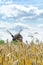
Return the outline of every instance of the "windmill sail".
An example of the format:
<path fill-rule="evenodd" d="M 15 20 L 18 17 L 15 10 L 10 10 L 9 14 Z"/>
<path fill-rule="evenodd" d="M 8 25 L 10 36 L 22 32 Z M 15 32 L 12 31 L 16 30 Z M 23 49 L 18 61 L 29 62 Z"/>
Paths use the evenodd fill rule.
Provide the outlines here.
<path fill-rule="evenodd" d="M 22 37 L 20 33 L 21 31 L 17 34 L 13 35 L 12 33 L 7 30 L 8 34 L 9 32 L 12 37 L 13 42 L 15 40 L 22 40 Z"/>
<path fill-rule="evenodd" d="M 13 37 L 14 37 L 12 33 L 11 32 L 7 30 L 8 33 Z"/>

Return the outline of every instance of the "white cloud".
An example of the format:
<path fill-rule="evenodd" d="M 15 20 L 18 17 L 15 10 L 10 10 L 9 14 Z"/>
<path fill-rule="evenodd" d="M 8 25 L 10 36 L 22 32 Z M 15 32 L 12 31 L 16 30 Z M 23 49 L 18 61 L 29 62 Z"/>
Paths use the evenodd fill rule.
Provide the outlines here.
<path fill-rule="evenodd" d="M 39 24 L 37 25 L 39 28 L 43 28 L 43 24 Z"/>
<path fill-rule="evenodd" d="M 12 3 L 12 0 L 0 0 L 0 4 L 8 4 Z"/>
<path fill-rule="evenodd" d="M 39 15 L 41 14 L 39 13 L 43 13 L 43 9 L 41 10 L 38 9 L 38 8 L 31 5 L 28 7 L 23 6 L 23 5 L 11 4 L 6 4 L 8 5 L 4 5 L 0 6 L 0 13 L 4 15 L 4 17 L 14 17 L 15 15 L 15 17 L 19 16 L 19 15 L 22 10 L 22 14 L 23 12 L 30 13 L 31 10 L 34 14 Z"/>
<path fill-rule="evenodd" d="M 2 21 L 4 22 L 0 22 L 0 28 L 5 28 L 7 29 L 16 28 L 14 27 L 18 26 L 24 27 L 30 29 L 31 28 L 27 23 L 26 25 L 22 23 L 18 22 L 19 23 L 9 22 L 10 23 L 6 22 Z"/>
<path fill-rule="evenodd" d="M 14 23 L 10 22 L 11 23 L 5 22 L 0 22 L 0 39 L 7 40 L 5 39 L 9 39 L 10 42 L 12 39 L 9 33 L 7 33 L 7 29 L 9 30 L 12 28 L 16 28 L 14 27 L 19 26 L 30 29 L 31 27 L 28 25 L 26 25 L 22 23 L 16 23 L 12 22 Z M 11 32 L 15 35 L 17 33 L 14 29 L 14 31 L 11 30 Z M 23 33 L 25 34 L 25 30 Z M 28 35 L 28 30 L 27 33 Z M 5 30 L 4 31 L 4 29 L 5 29 Z M 22 33 L 21 32 L 21 34 L 22 34 Z M 25 37 L 25 36 L 24 35 L 24 37 Z"/>
<path fill-rule="evenodd" d="M 31 5 L 29 7 L 26 7 L 22 5 L 17 5 L 17 4 L 7 4 L 7 5 L 2 5 L 2 6 L 0 6 L 0 14 L 4 15 L 2 17 L 3 19 L 6 19 L 8 17 L 9 18 L 9 17 L 19 17 L 20 18 L 20 22 L 19 23 L 17 18 L 17 23 L 11 22 L 8 23 L 8 22 L 5 22 L 3 21 L 3 22 L 0 22 L 0 28 L 5 28 L 5 30 L 7 29 L 10 30 L 11 28 L 15 28 L 16 26 L 18 26 L 18 25 L 22 27 L 24 27 L 30 29 L 31 31 L 30 32 L 32 32 L 32 35 L 35 31 L 38 31 L 40 34 L 38 34 L 38 36 L 40 38 L 43 37 L 42 33 L 40 32 L 40 28 L 39 27 L 43 26 L 41 23 L 39 26 L 36 27 L 33 26 L 33 27 L 28 25 L 28 23 L 26 24 L 25 23 L 23 24 L 23 23 L 20 23 L 21 22 L 21 19 L 23 21 L 23 19 L 27 18 L 32 19 L 33 18 L 32 16 L 29 16 L 27 17 L 27 15 L 24 16 L 22 16 L 22 18 L 19 17 L 19 14 L 21 15 L 22 14 L 22 15 L 24 15 L 25 13 L 30 13 L 30 11 L 35 14 L 36 16 L 39 16 L 40 14 L 43 13 L 43 10 L 40 10 L 38 8 Z M 0 32 L 2 32 L 2 33 L 0 33 L 0 38 L 7 39 L 7 38 L 10 38 L 11 39 L 11 37 L 5 31 L 2 30 L 0 30 Z M 27 39 L 28 40 L 29 38 L 27 37 L 29 33 L 28 33 L 28 30 L 26 30 L 21 33 L 24 36 L 24 40 L 26 40 Z M 22 14 L 24 12 L 25 12 L 24 14 Z M 14 31 L 14 33 L 16 32 Z M 21 14 L 20 14 L 21 13 Z M 38 27 L 38 28 L 37 28 Z M 43 32 L 43 31 L 42 31 Z M 5 34 L 5 35 L 4 35 Z"/>
<path fill-rule="evenodd" d="M 9 17 L 16 16 L 18 12 L 17 10 L 13 10 L 13 6 L 5 5 L 4 5 L 0 7 L 0 13 L 4 15 L 5 17 Z"/>
<path fill-rule="evenodd" d="M 11 23 L 13 22 L 7 23 L 9 22 L 2 22 L 4 23 L 0 22 L 1 25 L 0 28 L 4 28 L 2 29 L 0 29 L 0 39 L 7 40 L 5 39 L 9 39 L 10 42 L 12 39 L 12 38 L 9 33 L 7 33 L 6 29 L 10 30 L 11 28 L 15 28 L 16 26 L 20 26 L 28 29 L 23 29 L 23 32 L 22 30 L 21 34 L 23 37 L 23 41 L 29 40 L 28 41 L 29 43 L 31 41 L 31 38 L 28 37 L 28 35 L 34 35 L 34 38 L 36 38 L 36 37 L 40 40 L 42 40 L 43 36 L 43 31 L 41 31 L 39 27 L 35 27 L 33 25 L 33 27 L 28 25 L 27 23 L 26 25 L 22 23 L 13 23 L 15 22 Z M 10 31 L 15 35 L 17 32 L 15 30 L 11 31 L 13 30 Z M 39 34 L 35 35 L 34 32 L 39 32 Z M 3 30 L 5 27 L 5 31 Z M 30 29 L 30 30 L 29 31 L 29 29 Z"/>
<path fill-rule="evenodd" d="M 4 28 L 8 29 L 13 27 L 13 22 L 12 24 L 5 22 L 0 22 L 0 28 Z"/>

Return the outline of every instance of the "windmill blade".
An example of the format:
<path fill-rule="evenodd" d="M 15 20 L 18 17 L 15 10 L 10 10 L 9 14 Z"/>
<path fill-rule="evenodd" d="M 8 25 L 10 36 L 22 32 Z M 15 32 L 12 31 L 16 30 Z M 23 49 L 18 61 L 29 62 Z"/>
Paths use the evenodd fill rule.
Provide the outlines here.
<path fill-rule="evenodd" d="M 19 35 L 22 30 L 21 28 L 19 32 Z"/>
<path fill-rule="evenodd" d="M 8 33 L 13 37 L 14 37 L 12 33 L 11 32 L 7 30 Z"/>
<path fill-rule="evenodd" d="M 11 34 L 12 36 L 12 33 L 11 32 L 7 30 L 7 32 Z"/>

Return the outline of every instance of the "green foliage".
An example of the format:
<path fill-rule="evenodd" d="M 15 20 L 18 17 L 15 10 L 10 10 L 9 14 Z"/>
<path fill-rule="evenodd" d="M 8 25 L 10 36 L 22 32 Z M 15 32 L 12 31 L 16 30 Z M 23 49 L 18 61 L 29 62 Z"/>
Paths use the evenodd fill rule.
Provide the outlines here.
<path fill-rule="evenodd" d="M 5 43 L 4 42 L 3 40 L 0 40 L 0 45 Z"/>
<path fill-rule="evenodd" d="M 17 40 L 11 42 L 16 45 L 18 44 Z"/>

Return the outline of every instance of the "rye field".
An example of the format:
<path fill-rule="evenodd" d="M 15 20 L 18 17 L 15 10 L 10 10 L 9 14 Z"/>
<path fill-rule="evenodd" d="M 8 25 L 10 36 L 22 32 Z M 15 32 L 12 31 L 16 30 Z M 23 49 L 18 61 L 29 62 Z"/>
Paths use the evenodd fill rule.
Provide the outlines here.
<path fill-rule="evenodd" d="M 8 43 L 10 42 L 5 43 L 1 41 L 0 46 L 0 65 L 43 65 L 43 43 L 41 41 L 39 44 L 35 44 L 32 40 L 30 44 L 27 43 L 29 42 L 24 43 L 19 41 L 15 41 Z M 2 43 L 2 44 L 1 45 L 1 43 Z"/>

